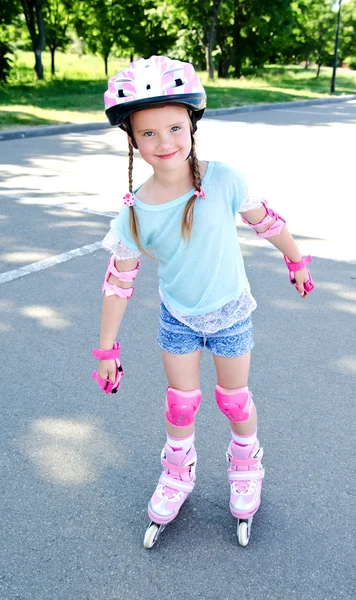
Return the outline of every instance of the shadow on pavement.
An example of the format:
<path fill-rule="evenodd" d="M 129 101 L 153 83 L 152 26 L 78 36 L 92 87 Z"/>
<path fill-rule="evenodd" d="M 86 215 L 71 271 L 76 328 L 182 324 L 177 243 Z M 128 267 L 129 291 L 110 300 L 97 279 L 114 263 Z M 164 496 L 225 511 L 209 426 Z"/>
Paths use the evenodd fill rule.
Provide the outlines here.
<path fill-rule="evenodd" d="M 262 506 L 254 521 L 253 536 L 247 550 L 236 547 L 235 522 L 229 513 L 225 455 L 230 432 L 214 401 L 215 374 L 210 355 L 204 351 L 201 375 L 203 402 L 197 420 L 198 484 L 176 522 L 166 530 L 150 554 L 141 547 L 147 519 L 146 506 L 160 473 L 159 455 L 164 441 L 164 398 L 166 382 L 156 341 L 159 302 L 155 262 L 144 259 L 134 296 L 119 332 L 125 376 L 118 395 L 106 398 L 90 378 L 95 362 L 90 358 L 91 348 L 98 343 L 102 280 L 108 254 L 101 250 L 2 286 L 1 316 L 6 328 L 1 334 L 3 357 L 2 427 L 1 446 L 3 487 L 4 538 L 7 550 L 2 583 L 6 598 L 20 593 L 22 599 L 48 600 L 48 588 L 61 589 L 58 599 L 99 599 L 176 597 L 178 591 L 186 599 L 231 600 L 231 587 L 237 575 L 239 588 L 252 591 L 243 598 L 256 600 L 275 599 L 318 600 L 351 598 L 353 547 L 352 479 L 345 472 L 345 457 L 352 456 L 354 391 L 356 382 L 355 317 L 356 282 L 354 265 L 317 258 L 312 263 L 316 289 L 307 301 L 301 300 L 291 285 L 281 256 L 263 248 L 243 245 L 245 264 L 258 307 L 253 316 L 255 335 L 250 384 L 260 415 L 259 436 L 265 450 L 264 464 L 266 469 Z M 46 316 L 46 308 L 66 321 L 62 328 Z M 103 221 L 93 218 L 99 228 Z"/>

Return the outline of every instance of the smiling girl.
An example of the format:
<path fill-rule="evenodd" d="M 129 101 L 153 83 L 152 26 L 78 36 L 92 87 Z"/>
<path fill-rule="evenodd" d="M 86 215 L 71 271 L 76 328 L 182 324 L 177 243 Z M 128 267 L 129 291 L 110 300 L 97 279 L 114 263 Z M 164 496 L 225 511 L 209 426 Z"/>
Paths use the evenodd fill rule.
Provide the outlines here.
<path fill-rule="evenodd" d="M 252 518 L 259 508 L 264 470 L 261 464 L 262 452 L 257 436 L 257 412 L 248 384 L 251 350 L 254 346 L 251 314 L 257 305 L 250 291 L 236 230 L 235 218 L 238 211 L 259 237 L 265 237 L 283 253 L 293 283 L 304 299 L 314 287 L 307 265 L 312 258 L 303 258 L 287 229 L 283 218 L 268 207 L 265 201 L 250 199 L 244 175 L 220 162 L 198 161 L 194 135 L 206 105 L 206 93 L 191 64 L 159 56 L 134 61 L 128 68 L 111 78 L 105 95 L 106 113 L 112 126 L 120 126 L 128 134 L 129 154 L 129 191 L 124 198 L 124 206 L 112 223 L 103 245 L 112 252 L 103 287 L 104 295 L 99 349 L 92 352 L 100 360 L 98 370 L 93 376 L 106 393 L 115 393 L 119 387 L 122 371 L 117 333 L 133 289 L 132 283 L 140 268 L 140 255 L 154 256 L 158 261 L 159 291 L 161 302 L 158 341 L 168 382 L 165 412 L 167 438 L 161 457 L 163 472 L 147 508 L 151 521 L 145 536 L 144 546 L 151 547 L 164 526 L 173 520 L 196 483 L 196 451 L 194 445 L 194 422 L 201 400 L 199 373 L 201 354 L 204 347 L 212 353 L 217 377 L 215 395 L 218 407 L 230 422 L 231 438 L 227 454 L 231 512 L 238 520 L 238 539 L 243 546 L 248 543 Z M 151 177 L 137 189 L 133 190 L 133 148 L 137 148 L 141 156 L 153 169 Z"/>

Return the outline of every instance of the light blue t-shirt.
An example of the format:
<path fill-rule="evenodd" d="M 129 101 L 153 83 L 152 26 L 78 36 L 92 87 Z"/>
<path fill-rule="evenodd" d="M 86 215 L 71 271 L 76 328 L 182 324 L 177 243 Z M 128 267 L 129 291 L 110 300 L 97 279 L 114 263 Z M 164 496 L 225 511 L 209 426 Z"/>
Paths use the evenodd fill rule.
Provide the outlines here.
<path fill-rule="evenodd" d="M 192 236 L 188 243 L 181 238 L 181 222 L 185 205 L 194 192 L 193 189 L 184 195 L 172 201 L 159 205 L 149 205 L 135 198 L 134 208 L 138 219 L 141 245 L 158 259 L 158 269 L 159 283 L 163 297 L 170 306 L 184 315 L 197 315 L 209 313 L 221 307 L 230 301 L 239 297 L 247 284 L 247 280 L 236 230 L 235 217 L 243 199 L 246 189 L 246 182 L 241 173 L 222 163 L 210 161 L 202 183 L 207 198 L 199 197 L 195 202 Z M 113 221 L 112 225 L 118 237 L 127 247 L 139 252 L 131 236 L 129 224 L 129 207 L 124 205 L 118 216 Z"/>

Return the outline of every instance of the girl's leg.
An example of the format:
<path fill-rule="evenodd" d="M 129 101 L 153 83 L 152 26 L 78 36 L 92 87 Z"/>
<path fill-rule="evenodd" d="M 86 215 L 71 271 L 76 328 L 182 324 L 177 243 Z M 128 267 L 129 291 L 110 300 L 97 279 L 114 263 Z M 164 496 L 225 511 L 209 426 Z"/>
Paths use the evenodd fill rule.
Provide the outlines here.
<path fill-rule="evenodd" d="M 162 357 L 164 368 L 169 386 L 175 389 L 183 391 L 191 391 L 199 388 L 199 374 L 201 355 L 201 350 L 192 353 L 180 355 L 169 353 L 163 350 Z M 193 434 L 194 430 L 194 423 L 186 427 L 176 427 L 166 420 L 167 433 L 170 437 L 177 438 L 184 438 Z"/>
<path fill-rule="evenodd" d="M 151 521 L 158 524 L 167 524 L 175 518 L 184 502 L 194 487 L 195 483 L 196 454 L 194 446 L 194 421 L 185 427 L 177 427 L 166 419 L 167 431 L 167 441 L 163 449 L 161 457 L 164 469 L 162 473 L 156 489 L 149 503 L 148 512 Z M 167 411 L 171 418 L 172 412 L 172 404 L 177 402 L 182 414 L 195 414 L 189 406 L 199 406 L 201 396 L 199 388 L 199 373 L 201 350 L 189 354 L 179 355 L 162 351 L 164 367 L 170 389 L 167 393 Z M 173 393 L 173 400 L 169 395 Z"/>
<path fill-rule="evenodd" d="M 230 486 L 230 509 L 234 517 L 244 521 L 252 517 L 259 508 L 264 471 L 261 462 L 263 452 L 259 445 L 257 437 L 257 415 L 255 405 L 253 404 L 250 416 L 247 420 L 240 422 L 230 421 L 232 439 L 229 445 L 227 456 L 229 462 L 228 475 Z M 248 386 L 248 379 L 251 351 L 242 356 L 231 358 L 214 355 L 214 359 L 219 386 L 225 390 L 227 395 L 230 390 L 238 402 L 240 392 L 246 393 Z M 239 541 L 244 545 L 249 541 L 245 534 Z"/>
<path fill-rule="evenodd" d="M 218 384 L 225 389 L 235 389 L 249 386 L 248 385 L 248 380 L 251 357 L 251 350 L 249 352 L 241 356 L 231 358 L 221 356 L 213 355 L 217 376 Z M 255 405 L 253 403 L 252 411 L 249 419 L 238 423 L 231 422 L 231 429 L 237 434 L 246 436 L 254 433 L 257 428 L 257 413 Z"/>

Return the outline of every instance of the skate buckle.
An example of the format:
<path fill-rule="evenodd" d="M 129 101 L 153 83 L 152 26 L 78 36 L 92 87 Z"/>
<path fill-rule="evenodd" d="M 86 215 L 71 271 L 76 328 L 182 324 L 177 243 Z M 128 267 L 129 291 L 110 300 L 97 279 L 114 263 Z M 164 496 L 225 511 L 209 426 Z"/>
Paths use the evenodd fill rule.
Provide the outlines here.
<path fill-rule="evenodd" d="M 226 462 L 231 463 L 231 459 L 233 458 L 231 454 L 227 451 L 226 454 Z"/>

